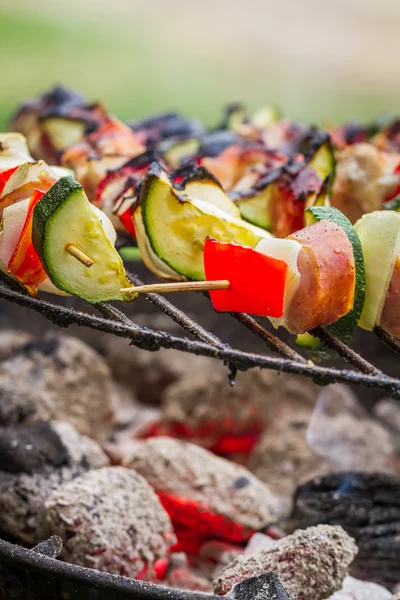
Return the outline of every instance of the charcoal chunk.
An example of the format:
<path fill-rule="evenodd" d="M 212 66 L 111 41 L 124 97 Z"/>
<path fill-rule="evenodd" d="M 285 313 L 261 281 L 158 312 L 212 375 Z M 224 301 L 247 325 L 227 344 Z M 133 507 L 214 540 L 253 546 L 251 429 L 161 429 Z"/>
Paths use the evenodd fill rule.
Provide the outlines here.
<path fill-rule="evenodd" d="M 108 460 L 98 444 L 93 440 L 80 434 L 68 423 L 52 421 L 48 423 L 41 422 L 0 429 L 0 530 L 18 541 L 30 544 L 38 543 L 46 537 L 44 526 L 44 504 L 51 492 L 64 483 L 73 479 L 90 469 L 98 468 L 108 464 Z"/>
<path fill-rule="evenodd" d="M 32 474 L 33 472 L 43 470 L 46 466 L 60 467 L 68 464 L 68 452 L 54 428 L 49 423 L 39 422 L 20 427 L 0 428 L 0 471 L 8 473 L 25 473 Z"/>
<path fill-rule="evenodd" d="M 266 484 L 261 482 L 243 467 L 219 457 L 196 445 L 166 437 L 154 437 L 138 445 L 134 451 L 128 465 L 143 476 L 163 499 L 164 505 L 169 504 L 173 522 L 183 527 L 196 528 L 205 537 L 217 537 L 235 542 L 246 541 L 254 532 L 269 525 L 277 520 L 281 512 L 280 503 Z M 236 482 L 245 480 L 249 483 L 238 487 Z"/>
<path fill-rule="evenodd" d="M 134 471 L 120 467 L 106 467 L 86 473 L 62 486 L 52 494 L 46 503 L 46 522 L 49 534 L 58 534 L 64 542 L 62 557 L 72 563 L 130 577 L 135 577 L 142 573 L 141 577 L 152 578 L 154 564 L 159 558 L 164 559 L 168 557 L 169 546 L 176 541 L 169 518 L 155 494 L 144 478 Z"/>
<path fill-rule="evenodd" d="M 112 380 L 110 371 L 104 360 L 91 348 L 79 340 L 72 337 L 58 334 L 53 334 L 44 338 L 30 341 L 7 359 L 0 363 L 0 425 L 15 425 L 21 423 L 55 419 L 69 422 L 80 432 L 102 441 L 109 435 L 112 426 L 117 396 L 117 392 Z"/>
<path fill-rule="evenodd" d="M 359 552 L 351 572 L 357 577 L 374 581 L 388 587 L 400 582 L 400 476 L 380 473 L 346 472 L 316 478 L 298 487 L 295 496 L 292 517 L 294 527 L 305 527 L 322 523 L 342 526 L 357 541 Z"/>
<path fill-rule="evenodd" d="M 249 578 L 235 585 L 227 596 L 233 600 L 292 600 L 288 593 L 283 586 L 278 576 L 273 573 L 264 573 L 264 574 L 254 577 Z"/>
<path fill-rule="evenodd" d="M 222 569 L 214 581 L 214 592 L 221 595 L 225 594 L 231 590 L 234 585 L 249 577 L 270 572 L 278 574 L 283 584 L 293 600 L 326 600 L 332 594 L 340 589 L 349 567 L 357 552 L 357 548 L 353 539 L 340 527 L 334 527 L 327 525 L 320 525 L 303 530 L 298 530 L 291 535 L 276 541 L 256 553 L 239 555 L 235 560 Z"/>

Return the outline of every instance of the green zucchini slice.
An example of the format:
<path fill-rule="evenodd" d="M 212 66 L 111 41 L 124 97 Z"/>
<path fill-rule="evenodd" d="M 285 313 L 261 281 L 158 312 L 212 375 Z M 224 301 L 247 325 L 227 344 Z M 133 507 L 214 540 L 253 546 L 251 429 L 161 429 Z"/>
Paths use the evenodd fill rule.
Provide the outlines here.
<path fill-rule="evenodd" d="M 233 217 L 240 218 L 240 210 L 224 191 L 222 187 L 216 179 L 210 174 L 208 174 L 206 169 L 200 167 L 198 170 L 199 174 L 186 180 L 184 188 L 184 194 L 190 199 L 196 199 L 211 203 L 215 206 Z"/>
<path fill-rule="evenodd" d="M 63 291 L 92 302 L 111 300 L 132 300 L 136 295 L 131 293 L 120 293 L 122 288 L 133 287 L 126 276 L 122 261 L 106 233 L 99 218 L 93 210 L 80 184 L 71 177 L 63 177 L 55 183 L 36 205 L 33 213 L 32 230 L 32 241 L 40 259 L 53 284 Z M 92 267 L 86 267 L 67 251 L 68 244 L 74 244 L 93 261 Z"/>
<path fill-rule="evenodd" d="M 354 226 L 361 242 L 365 263 L 366 293 L 365 301 L 359 324 L 361 328 L 371 331 L 379 323 L 388 288 L 393 272 L 395 261 L 400 249 L 400 213 L 388 210 L 376 211 L 363 215 Z"/>
<path fill-rule="evenodd" d="M 352 310 L 334 323 L 325 328 L 346 344 L 350 343 L 354 334 L 355 330 L 358 325 L 364 305 L 366 290 L 366 277 L 362 244 L 356 230 L 346 216 L 337 209 L 332 207 L 314 206 L 305 211 L 308 225 L 323 220 L 328 220 L 336 224 L 343 229 L 352 245 L 356 271 L 354 298 L 354 302 Z"/>
<path fill-rule="evenodd" d="M 271 230 L 271 219 L 270 208 L 273 189 L 273 185 L 272 183 L 262 190 L 254 193 L 254 195 L 240 199 L 235 202 L 239 209 L 242 218 L 254 225 L 262 228 L 266 230 Z"/>
<path fill-rule="evenodd" d="M 60 152 L 71 146 L 72 146 L 79 142 L 83 139 L 88 123 L 82 120 L 56 116 L 50 116 L 41 119 L 41 125 L 45 133 L 46 133 L 55 149 Z"/>
<path fill-rule="evenodd" d="M 318 148 L 312 157 L 308 162 L 308 166 L 314 169 L 321 181 L 324 181 L 328 175 L 332 175 L 332 182 L 335 169 L 335 159 L 332 145 L 329 139 Z"/>
<path fill-rule="evenodd" d="M 229 215 L 212 204 L 198 199 L 189 199 L 184 196 L 180 197 L 173 188 L 166 173 L 155 163 L 150 168 L 143 182 L 140 199 L 141 213 L 145 232 L 151 247 L 157 257 L 177 273 L 189 279 L 205 280 L 203 257 L 204 240 L 209 236 L 221 241 L 231 241 L 254 248 L 260 240 L 268 236 L 267 232 Z M 139 247 L 146 245 L 139 242 Z"/>

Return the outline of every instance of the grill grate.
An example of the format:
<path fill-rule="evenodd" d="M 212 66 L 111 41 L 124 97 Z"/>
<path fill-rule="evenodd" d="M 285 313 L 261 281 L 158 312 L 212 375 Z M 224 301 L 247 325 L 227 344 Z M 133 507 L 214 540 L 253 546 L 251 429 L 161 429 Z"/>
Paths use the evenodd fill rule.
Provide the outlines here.
<path fill-rule="evenodd" d="M 100 316 L 57 305 L 45 300 L 30 297 L 19 288 L 15 288 L 7 277 L 0 282 L 0 298 L 10 301 L 39 313 L 58 326 L 67 327 L 73 324 L 131 339 L 131 344 L 147 350 L 154 351 L 164 348 L 174 349 L 213 358 L 224 362 L 229 368 L 233 378 L 237 370 L 245 370 L 256 367 L 297 374 L 311 378 L 320 385 L 338 382 L 377 388 L 385 391 L 394 397 L 400 398 L 400 379 L 388 376 L 366 360 L 326 330 L 319 328 L 313 332 L 338 353 L 353 369 L 340 369 L 317 365 L 306 359 L 249 315 L 237 313 L 231 315 L 254 334 L 264 340 L 268 348 L 279 356 L 271 356 L 241 351 L 226 344 L 160 295 L 152 293 L 144 294 L 145 298 L 157 307 L 192 336 L 194 340 L 184 337 L 178 337 L 135 324 L 122 312 L 111 304 L 101 303 L 91 305 L 102 315 Z M 378 328 L 375 333 L 393 352 L 400 354 L 400 342 Z M 129 277 L 134 285 L 143 284 L 137 275 L 130 274 Z"/>

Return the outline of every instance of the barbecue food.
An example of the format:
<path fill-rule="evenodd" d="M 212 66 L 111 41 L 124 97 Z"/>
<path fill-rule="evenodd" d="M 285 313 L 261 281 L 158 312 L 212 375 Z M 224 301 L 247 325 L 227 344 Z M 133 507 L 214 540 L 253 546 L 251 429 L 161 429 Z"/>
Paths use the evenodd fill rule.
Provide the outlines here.
<path fill-rule="evenodd" d="M 189 121 L 175 114 L 162 114 L 134 123 L 130 127 L 113 117 L 99 104 L 87 105 L 79 95 L 63 88 L 57 88 L 22 107 L 11 121 L 11 127 L 27 135 L 29 146 L 35 157 L 71 167 L 91 200 L 99 203 L 118 227 L 134 234 L 129 218 L 133 209 L 132 199 L 136 196 L 144 173 L 130 168 L 131 159 L 144 163 L 149 152 L 173 174 L 175 169 L 178 176 L 203 169 L 206 174 L 205 181 L 215 176 L 236 205 L 230 208 L 252 224 L 268 229 L 280 237 L 285 237 L 303 226 L 303 210 L 314 203 L 323 183 L 329 180 L 324 201 L 338 207 L 354 222 L 366 211 L 379 210 L 400 192 L 400 153 L 398 120 L 366 124 L 349 123 L 326 132 L 313 127 L 306 128 L 279 116 L 271 107 L 265 107 L 249 118 L 243 106 L 234 105 L 227 108 L 226 115 L 216 130 L 208 132 L 196 121 Z"/>
<path fill-rule="evenodd" d="M 144 478 L 134 471 L 120 467 L 106 467 L 88 473 L 62 486 L 51 495 L 46 503 L 46 522 L 49 533 L 59 535 L 64 543 L 62 556 L 67 561 L 96 569 L 139 579 L 156 579 L 157 561 L 164 563 L 170 546 L 176 541 L 169 518 L 159 502 L 155 494 Z"/>
<path fill-rule="evenodd" d="M 78 433 L 70 424 L 58 421 L 42 422 L 0 428 L 0 530 L 25 543 L 32 544 L 40 542 L 46 535 L 44 520 L 44 504 L 52 491 L 90 469 L 100 468 L 108 464 L 107 458 L 95 441 Z"/>

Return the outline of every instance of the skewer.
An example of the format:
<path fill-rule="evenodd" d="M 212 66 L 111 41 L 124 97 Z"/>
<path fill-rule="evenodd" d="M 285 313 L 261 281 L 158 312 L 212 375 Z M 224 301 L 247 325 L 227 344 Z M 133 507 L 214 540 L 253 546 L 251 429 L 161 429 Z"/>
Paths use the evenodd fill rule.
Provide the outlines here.
<path fill-rule="evenodd" d="M 92 266 L 95 262 L 89 257 L 76 245 L 72 243 L 65 245 L 66 252 L 67 251 L 68 252 L 88 268 Z"/>
<path fill-rule="evenodd" d="M 120 293 L 128 293 L 132 292 L 137 293 L 158 293 L 160 294 L 176 292 L 197 291 L 222 290 L 230 288 L 230 282 L 227 280 L 218 280 L 214 281 L 193 281 L 170 283 L 159 283 L 126 288 L 121 288 Z"/>

